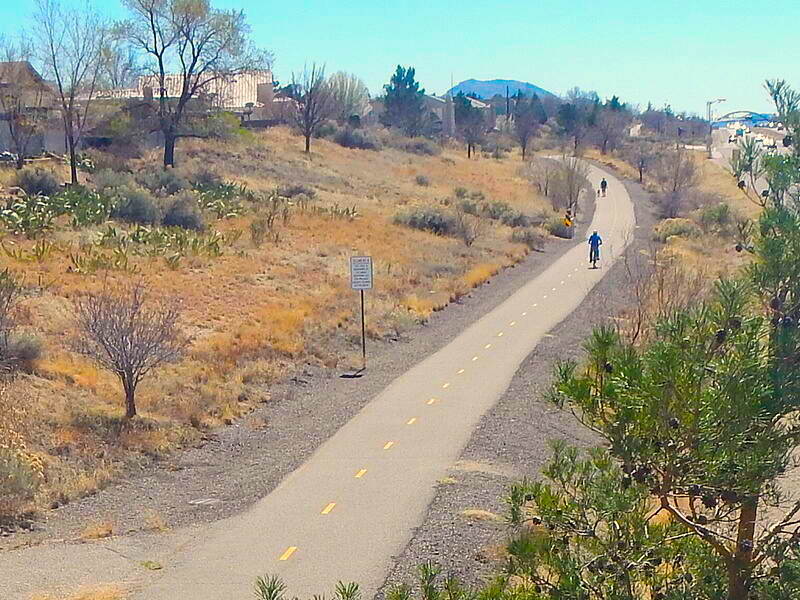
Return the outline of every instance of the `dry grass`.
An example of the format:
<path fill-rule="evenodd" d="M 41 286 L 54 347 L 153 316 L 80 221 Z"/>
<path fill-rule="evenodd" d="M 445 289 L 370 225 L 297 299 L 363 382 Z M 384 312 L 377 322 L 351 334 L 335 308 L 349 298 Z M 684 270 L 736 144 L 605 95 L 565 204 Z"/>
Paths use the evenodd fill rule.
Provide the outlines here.
<path fill-rule="evenodd" d="M 357 297 L 348 286 L 348 258 L 355 254 L 370 254 L 374 259 L 376 288 L 367 295 L 368 335 L 377 340 L 396 336 L 492 277 L 497 271 L 522 259 L 530 250 L 509 241 L 511 229 L 495 223 L 470 249 L 454 238 L 442 237 L 392 224 L 393 215 L 412 206 L 438 206 L 460 186 L 534 215 L 546 205 L 519 174 L 519 157 L 500 160 L 467 160 L 459 149 L 445 149 L 440 156 L 424 157 L 389 149 L 379 152 L 346 149 L 325 140 L 316 141 L 309 156 L 303 153 L 301 140 L 283 127 L 255 134 L 249 141 L 181 141 L 177 157 L 187 171 L 209 166 L 227 180 L 243 183 L 254 191 L 268 191 L 279 185 L 304 183 L 316 191 L 315 208 L 356 207 L 357 219 L 337 218 L 318 210 L 294 209 L 287 223 L 278 223 L 279 242 L 253 247 L 246 233 L 217 258 L 186 257 L 177 270 L 166 269 L 162 257 L 133 256 L 129 259 L 156 297 L 179 299 L 185 308 L 183 323 L 195 340 L 184 360 L 160 370 L 139 386 L 137 402 L 141 420 L 129 426 L 121 422 L 121 394 L 117 378 L 72 353 L 73 320 L 72 303 L 77 295 L 107 285 L 114 288 L 133 279 L 122 272 L 74 273 L 69 255 L 104 228 L 75 231 L 64 225 L 50 235 L 59 246 L 41 262 L 20 261 L 0 251 L 0 269 L 9 267 L 33 287 L 23 302 L 21 326 L 44 342 L 44 352 L 33 373 L 13 382 L 8 391 L 27 405 L 26 443 L 44 462 L 46 481 L 36 501 L 39 507 L 61 504 L 101 489 L 128 460 L 162 456 L 195 442 L 204 430 L 235 421 L 269 398 L 269 386 L 306 361 L 329 369 L 353 360 L 358 334 Z M 209 226 L 223 233 L 247 232 L 255 214 L 249 212 L 227 220 L 209 219 Z M 157 150 L 127 164 L 132 171 L 159 168 Z M 6 243 L 27 251 L 33 241 L 6 235 Z M 415 184 L 418 174 L 430 178 L 428 187 Z M 50 166 L 64 176 L 63 165 L 52 162 Z M 0 169 L 0 179 L 12 177 L 8 170 Z"/>
<path fill-rule="evenodd" d="M 480 509 L 468 509 L 461 512 L 461 516 L 467 519 L 477 521 L 486 521 L 493 522 L 502 521 L 501 517 L 492 512 Z"/>
<path fill-rule="evenodd" d="M 80 539 L 86 541 L 110 538 L 113 534 L 113 524 L 109 521 L 103 521 L 105 522 L 91 524 L 84 528 L 80 535 Z"/>
<path fill-rule="evenodd" d="M 56 596 L 49 594 L 36 594 L 29 600 L 125 600 L 128 596 L 127 592 L 121 587 L 114 585 L 103 585 L 83 588 L 74 593 L 67 596 Z"/>
<path fill-rule="evenodd" d="M 169 531 L 170 527 L 162 515 L 153 509 L 146 510 L 144 516 L 145 530 L 162 533 Z"/>
<path fill-rule="evenodd" d="M 590 148 L 585 152 L 584 156 L 589 159 L 593 160 L 607 167 L 624 178 L 632 180 L 638 181 L 638 170 L 625 161 L 611 154 L 602 154 L 598 149 Z"/>

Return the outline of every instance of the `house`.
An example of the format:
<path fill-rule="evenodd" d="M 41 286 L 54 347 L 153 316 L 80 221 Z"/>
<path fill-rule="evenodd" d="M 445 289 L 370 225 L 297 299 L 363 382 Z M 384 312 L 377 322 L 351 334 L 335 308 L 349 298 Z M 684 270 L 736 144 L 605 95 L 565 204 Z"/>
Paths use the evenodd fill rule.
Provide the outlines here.
<path fill-rule="evenodd" d="M 0 127 L 0 152 L 16 153 L 17 149 L 13 141 L 9 124 L 10 119 L 23 115 L 27 115 L 44 124 L 44 128 L 32 136 L 27 145 L 25 154 L 29 156 L 40 154 L 45 151 L 61 153 L 65 151 L 63 128 L 58 118 L 59 114 L 57 96 L 52 86 L 47 82 L 42 77 L 28 61 L 15 61 L 13 62 L 0 62 Z"/>
<path fill-rule="evenodd" d="M 260 112 L 270 112 L 274 99 L 274 82 L 271 70 L 253 70 L 230 77 L 215 78 L 208 82 L 197 97 L 198 101 L 212 108 L 228 111 L 241 115 L 251 116 Z M 150 101 L 160 96 L 159 88 L 160 82 L 156 75 L 139 76 L 133 87 L 100 91 L 97 96 L 98 99 L 121 99 Z M 176 98 L 180 97 L 184 82 L 183 74 L 167 74 L 164 83 L 167 98 Z"/>

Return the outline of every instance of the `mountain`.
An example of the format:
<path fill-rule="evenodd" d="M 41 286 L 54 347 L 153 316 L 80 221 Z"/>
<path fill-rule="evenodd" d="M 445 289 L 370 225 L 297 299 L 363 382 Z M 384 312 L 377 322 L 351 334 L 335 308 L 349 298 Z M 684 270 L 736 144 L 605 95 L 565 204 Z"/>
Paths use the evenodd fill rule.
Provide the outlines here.
<path fill-rule="evenodd" d="M 473 79 L 469 79 L 458 84 L 448 91 L 455 95 L 460 92 L 477 95 L 484 99 L 488 99 L 496 95 L 506 96 L 506 88 L 512 96 L 520 89 L 524 95 L 531 95 L 534 93 L 540 96 L 555 95 L 550 92 L 530 83 L 513 80 L 508 80 L 498 79 L 487 81 L 482 81 Z"/>

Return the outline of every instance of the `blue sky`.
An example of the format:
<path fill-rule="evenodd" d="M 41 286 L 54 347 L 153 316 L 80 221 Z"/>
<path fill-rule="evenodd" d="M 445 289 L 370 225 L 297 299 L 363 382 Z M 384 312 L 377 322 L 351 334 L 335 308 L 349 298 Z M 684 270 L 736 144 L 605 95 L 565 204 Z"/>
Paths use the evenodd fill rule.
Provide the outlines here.
<path fill-rule="evenodd" d="M 397 63 L 416 66 L 418 78 L 429 92 L 444 93 L 452 80 L 504 78 L 526 80 L 559 94 L 574 86 L 595 90 L 604 98 L 613 94 L 644 107 L 649 100 L 659 106 L 669 102 L 676 110 L 703 112 L 706 99 L 727 98 L 720 110 L 767 110 L 771 107 L 762 85 L 765 78 L 783 77 L 800 88 L 800 45 L 795 30 L 800 18 L 800 0 L 768 0 L 758 3 L 729 0 L 515 0 L 498 2 L 471 0 L 285 0 L 211 0 L 216 7 L 245 9 L 257 43 L 275 52 L 275 77 L 284 82 L 307 61 L 325 62 L 328 71 L 344 70 L 359 74 L 373 93 L 378 93 Z M 10 33 L 26 25 L 26 18 L 33 8 L 33 0 L 0 2 L 0 33 Z M 119 0 L 92 0 L 113 18 L 124 16 Z"/>

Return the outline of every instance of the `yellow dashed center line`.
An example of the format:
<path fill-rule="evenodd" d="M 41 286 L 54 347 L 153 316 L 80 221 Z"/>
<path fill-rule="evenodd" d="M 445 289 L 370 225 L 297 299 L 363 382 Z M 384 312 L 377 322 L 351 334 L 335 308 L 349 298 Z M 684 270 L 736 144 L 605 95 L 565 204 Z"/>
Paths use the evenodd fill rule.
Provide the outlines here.
<path fill-rule="evenodd" d="M 449 381 L 448 383 L 444 383 L 442 387 L 444 388 L 442 389 L 447 389 L 450 385 Z"/>
<path fill-rule="evenodd" d="M 412 425 L 418 420 L 416 419 L 418 418 L 414 417 L 408 420 L 406 424 L 408 425 Z"/>
<path fill-rule="evenodd" d="M 534 308 L 538 306 L 539 305 L 535 303 L 532 305 Z"/>
<path fill-rule="evenodd" d="M 427 401 L 428 406 L 429 405 L 432 405 L 437 401 L 436 398 L 432 398 Z"/>
<path fill-rule="evenodd" d="M 491 348 L 492 344 L 490 343 L 485 345 L 485 349 L 487 349 Z"/>
<path fill-rule="evenodd" d="M 516 323 L 515 321 L 511 321 L 509 325 L 513 327 L 514 325 L 515 327 Z"/>
<path fill-rule="evenodd" d="M 561 283 L 561 285 L 564 285 L 565 283 L 566 282 L 562 280 Z"/>
<path fill-rule="evenodd" d="M 502 337 L 504 335 L 504 331 L 503 333 L 502 331 L 497 334 L 498 337 Z"/>
<path fill-rule="evenodd" d="M 279 558 L 280 561 L 285 561 L 289 559 L 296 551 L 297 547 L 292 546 L 288 548 L 287 549 Z"/>
<path fill-rule="evenodd" d="M 465 371 L 465 369 L 461 368 L 463 369 L 460 369 L 457 373 L 458 375 L 459 373 L 459 375 L 464 373 Z"/>
<path fill-rule="evenodd" d="M 366 474 L 367 470 L 365 469 L 361 469 L 355 474 L 355 478 L 361 478 Z"/>
<path fill-rule="evenodd" d="M 543 299 L 545 299 L 549 296 L 545 295 L 544 294 Z"/>
<path fill-rule="evenodd" d="M 322 515 L 326 515 L 330 513 L 336 505 L 336 503 L 332 502 L 331 502 L 323 509 L 321 513 Z"/>
<path fill-rule="evenodd" d="M 553 290 L 550 291 L 556 291 L 556 288 L 555 287 L 551 289 Z"/>
<path fill-rule="evenodd" d="M 383 448 L 384 450 L 388 450 L 389 449 L 393 446 L 395 442 L 391 441 L 389 442 L 387 442 Z"/>
<path fill-rule="evenodd" d="M 527 312 L 522 312 L 522 316 L 526 316 L 527 314 Z"/>
<path fill-rule="evenodd" d="M 472 359 L 472 361 L 476 361 L 478 360 L 478 356 L 474 356 Z"/>

